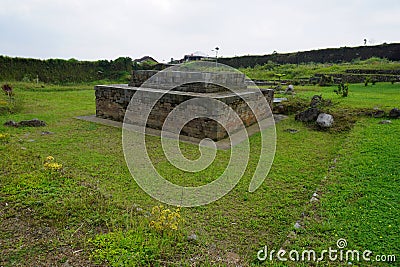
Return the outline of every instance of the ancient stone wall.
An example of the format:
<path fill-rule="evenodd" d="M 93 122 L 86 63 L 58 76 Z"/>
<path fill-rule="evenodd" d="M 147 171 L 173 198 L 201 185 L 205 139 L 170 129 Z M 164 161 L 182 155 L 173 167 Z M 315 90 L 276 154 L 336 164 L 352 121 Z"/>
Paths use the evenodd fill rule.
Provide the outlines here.
<path fill-rule="evenodd" d="M 186 124 L 181 133 L 185 135 L 201 139 L 206 138 L 217 140 L 227 137 L 227 132 L 216 120 L 224 121 L 230 107 L 240 118 L 246 127 L 251 125 L 258 121 L 248 105 L 252 105 L 256 114 L 262 119 L 273 114 L 266 112 L 266 107 L 257 105 L 259 98 L 264 96 L 271 105 L 273 98 L 273 90 L 262 89 L 262 95 L 256 92 L 256 90 L 247 90 L 240 94 L 240 98 L 237 94 L 230 92 L 222 94 L 212 94 L 208 93 L 204 94 L 189 92 L 172 91 L 165 93 L 155 104 L 146 122 L 146 127 L 161 130 L 164 122 L 170 112 L 180 104 L 190 99 L 200 97 L 216 99 L 226 104 L 224 108 L 213 106 L 212 104 L 206 107 L 192 106 L 191 111 L 196 113 L 196 109 L 200 109 L 204 108 L 209 109 L 209 114 L 213 114 L 217 120 L 206 118 L 198 118 L 193 120 Z M 119 121 L 124 121 L 125 112 L 134 93 L 139 90 L 148 92 L 149 96 L 152 94 L 163 94 L 160 91 L 156 92 L 151 89 L 132 87 L 125 85 L 101 85 L 95 86 L 96 104 L 96 116 L 107 119 Z M 148 106 L 153 102 L 152 97 L 144 97 L 138 103 L 131 105 L 129 112 L 134 116 L 127 116 L 126 122 L 142 126 L 144 122 L 139 121 L 133 114 L 141 112 L 140 107 L 144 106 Z M 237 122 L 230 122 L 228 121 L 226 125 L 228 132 L 234 132 L 238 127 Z"/>

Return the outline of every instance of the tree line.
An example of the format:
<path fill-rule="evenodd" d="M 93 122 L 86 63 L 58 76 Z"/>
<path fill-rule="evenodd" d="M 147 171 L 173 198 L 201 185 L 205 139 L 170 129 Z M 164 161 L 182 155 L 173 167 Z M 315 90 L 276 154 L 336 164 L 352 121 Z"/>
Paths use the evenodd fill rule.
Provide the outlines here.
<path fill-rule="evenodd" d="M 48 83 L 62 84 L 63 83 L 71 83 L 88 82 L 107 79 L 110 80 L 120 80 L 129 76 L 132 70 L 133 60 L 129 57 L 120 57 L 115 60 L 81 61 L 74 59 L 65 60 L 63 59 L 50 59 L 44 60 L 28 58 L 16 58 L 4 56 L 0 56 L 0 80 L 5 81 L 37 81 Z"/>

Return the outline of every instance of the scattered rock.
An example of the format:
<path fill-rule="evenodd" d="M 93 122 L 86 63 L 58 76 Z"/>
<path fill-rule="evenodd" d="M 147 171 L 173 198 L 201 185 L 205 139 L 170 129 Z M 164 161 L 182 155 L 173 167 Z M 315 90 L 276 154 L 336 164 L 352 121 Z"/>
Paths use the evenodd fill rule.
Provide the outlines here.
<path fill-rule="evenodd" d="M 319 196 L 318 193 L 314 192 L 312 196 L 314 197 L 318 197 Z"/>
<path fill-rule="evenodd" d="M 4 126 L 14 127 L 18 127 L 18 123 L 15 122 L 11 120 L 6 122 L 5 121 Z"/>
<path fill-rule="evenodd" d="M 295 119 L 298 121 L 306 122 L 315 121 L 317 118 L 320 112 L 319 109 L 315 108 L 308 108 L 308 109 L 304 111 L 297 114 L 296 113 Z"/>
<path fill-rule="evenodd" d="M 311 100 L 310 107 L 315 108 L 322 102 L 322 96 L 320 95 L 314 95 Z"/>
<path fill-rule="evenodd" d="M 44 131 L 40 134 L 45 135 L 51 135 L 55 133 L 48 131 Z"/>
<path fill-rule="evenodd" d="M 400 118 L 400 110 L 397 108 L 392 108 L 394 109 L 390 110 L 389 115 L 389 117 L 394 119 L 399 118 Z"/>
<path fill-rule="evenodd" d="M 375 118 L 381 118 L 385 116 L 385 112 L 382 110 L 376 109 L 378 110 L 374 110 L 372 113 L 372 116 Z"/>
<path fill-rule="evenodd" d="M 291 95 L 295 94 L 294 90 L 294 87 L 291 83 L 285 90 L 284 93 L 287 94 L 293 94 Z"/>
<path fill-rule="evenodd" d="M 296 129 L 292 129 L 289 128 L 284 130 L 286 132 L 292 133 L 293 134 L 298 132 L 298 130 Z"/>
<path fill-rule="evenodd" d="M 45 122 L 38 119 L 33 119 L 32 120 L 20 121 L 18 124 L 18 128 L 19 126 L 26 127 L 41 127 L 46 126 L 46 124 Z"/>
<path fill-rule="evenodd" d="M 317 123 L 320 127 L 327 128 L 332 127 L 334 120 L 332 115 L 324 113 L 320 113 L 322 114 L 319 114 L 317 119 Z"/>
<path fill-rule="evenodd" d="M 378 123 L 380 124 L 389 124 L 393 123 L 389 120 L 383 120 Z"/>
<path fill-rule="evenodd" d="M 21 121 L 18 123 L 11 120 L 4 123 L 4 126 L 17 127 L 41 127 L 46 126 L 46 124 L 45 122 L 38 119 L 31 119 L 33 120 L 29 120 Z"/>
<path fill-rule="evenodd" d="M 273 109 L 274 113 L 283 114 L 285 113 L 285 106 L 281 104 L 276 105 Z"/>
<path fill-rule="evenodd" d="M 198 238 L 196 234 L 192 234 L 188 236 L 187 239 L 189 241 L 193 241 L 191 242 L 196 241 L 197 241 Z"/>
<path fill-rule="evenodd" d="M 319 202 L 319 199 L 313 196 L 310 200 L 311 203 L 318 202 Z"/>
<path fill-rule="evenodd" d="M 298 222 L 297 221 L 294 225 L 295 230 L 296 229 L 300 229 L 301 227 L 300 223 Z"/>

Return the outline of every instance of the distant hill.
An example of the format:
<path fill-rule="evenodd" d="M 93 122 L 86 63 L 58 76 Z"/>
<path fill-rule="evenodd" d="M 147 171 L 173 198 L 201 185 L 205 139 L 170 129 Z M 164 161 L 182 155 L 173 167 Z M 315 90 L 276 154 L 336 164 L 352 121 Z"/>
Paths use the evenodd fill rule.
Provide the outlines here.
<path fill-rule="evenodd" d="M 218 59 L 219 63 L 225 64 L 235 68 L 244 67 L 253 67 L 256 65 L 263 65 L 269 61 L 270 61 L 280 64 L 297 64 L 314 62 L 317 63 L 337 63 L 350 62 L 356 59 L 366 60 L 372 57 L 385 58 L 392 61 L 400 61 L 400 43 L 394 43 L 392 44 L 385 44 L 373 46 L 346 47 L 315 50 L 290 53 L 282 53 L 284 54 L 277 53 L 266 55 L 253 55 Z"/>

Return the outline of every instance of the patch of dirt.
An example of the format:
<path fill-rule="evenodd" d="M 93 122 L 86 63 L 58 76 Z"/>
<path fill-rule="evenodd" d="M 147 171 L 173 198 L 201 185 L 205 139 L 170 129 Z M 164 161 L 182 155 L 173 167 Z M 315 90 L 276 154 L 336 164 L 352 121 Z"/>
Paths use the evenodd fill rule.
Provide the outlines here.
<path fill-rule="evenodd" d="M 52 226 L 47 222 L 40 221 L 34 218 L 34 210 L 27 208 L 20 208 L 14 209 L 12 203 L 8 203 L 0 202 L 0 245 L 1 249 L 0 266 L 96 266 L 89 260 L 89 256 L 82 247 L 77 246 L 84 240 L 81 233 L 77 233 L 70 239 L 79 240 L 74 245 L 63 236 L 56 227 Z"/>

